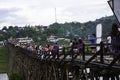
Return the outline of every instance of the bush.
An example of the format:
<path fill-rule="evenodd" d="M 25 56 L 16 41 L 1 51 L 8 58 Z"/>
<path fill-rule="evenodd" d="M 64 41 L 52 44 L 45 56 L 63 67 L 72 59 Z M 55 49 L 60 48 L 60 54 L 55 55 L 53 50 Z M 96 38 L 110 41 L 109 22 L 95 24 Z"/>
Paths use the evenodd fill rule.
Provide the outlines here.
<path fill-rule="evenodd" d="M 9 80 L 22 80 L 21 76 L 17 73 L 11 73 L 10 76 Z"/>

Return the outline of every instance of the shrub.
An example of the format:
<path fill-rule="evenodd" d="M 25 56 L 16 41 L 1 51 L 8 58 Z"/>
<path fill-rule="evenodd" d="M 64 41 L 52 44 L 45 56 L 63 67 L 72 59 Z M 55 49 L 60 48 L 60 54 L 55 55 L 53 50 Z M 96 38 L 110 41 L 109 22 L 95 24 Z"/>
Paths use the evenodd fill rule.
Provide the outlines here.
<path fill-rule="evenodd" d="M 11 73 L 10 75 L 10 79 L 8 80 L 22 80 L 21 76 L 17 73 Z"/>

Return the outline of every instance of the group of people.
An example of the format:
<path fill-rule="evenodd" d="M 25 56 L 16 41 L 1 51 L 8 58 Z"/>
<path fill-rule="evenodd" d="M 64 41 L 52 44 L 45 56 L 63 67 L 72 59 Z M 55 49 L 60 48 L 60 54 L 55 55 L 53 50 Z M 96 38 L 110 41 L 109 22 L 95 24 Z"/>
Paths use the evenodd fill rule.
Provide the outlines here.
<path fill-rule="evenodd" d="M 111 30 L 108 37 L 106 39 L 105 43 L 106 43 L 104 47 L 105 47 L 105 52 L 108 53 L 113 53 L 114 58 L 116 55 L 120 55 L 120 33 L 119 28 L 120 28 L 118 24 L 114 23 L 113 22 Z M 96 44 L 96 39 L 97 39 L 95 34 L 93 34 L 89 36 L 88 39 L 91 45 L 90 48 L 91 46 L 91 51 L 92 53 L 96 53 L 96 46 L 93 44 Z"/>
<path fill-rule="evenodd" d="M 111 29 L 111 30 L 107 38 L 106 39 L 105 43 L 106 43 L 104 47 L 105 48 L 105 52 L 108 53 L 113 53 L 113 58 L 118 57 L 116 56 L 120 56 L 120 33 L 119 28 L 120 28 L 118 24 L 114 23 L 113 22 Z M 96 38 L 95 34 L 92 34 L 92 35 L 88 37 L 88 40 L 91 42 L 89 43 L 93 45 L 90 46 L 93 54 L 94 53 L 96 52 L 96 46 L 92 44 L 96 44 Z"/>
<path fill-rule="evenodd" d="M 45 57 L 46 56 L 50 54 L 52 54 L 53 58 L 59 58 L 60 53 L 64 55 L 65 55 L 65 50 L 66 46 L 63 44 L 59 45 L 56 41 L 56 43 L 49 45 L 42 46 L 42 45 L 37 46 L 29 45 L 27 48 L 27 50 L 37 53 L 39 55 L 41 55 Z M 75 52 L 80 54 L 80 56 L 82 56 L 83 46 L 84 43 L 80 37 L 77 41 L 77 38 L 74 38 L 74 39 L 70 41 L 70 46 L 69 44 L 70 48 L 70 53 L 69 53 L 71 56 L 72 58 Z"/>
<path fill-rule="evenodd" d="M 107 51 L 108 51 L 114 54 L 114 56 L 119 55 L 120 55 L 120 32 L 118 28 L 120 27 L 116 24 L 114 24 L 113 23 L 112 28 L 110 32 L 109 37 L 107 39 L 107 44 L 111 44 L 109 45 L 107 45 Z M 22 45 L 23 48 L 25 48 L 30 51 L 37 51 L 38 54 L 41 54 L 42 52 L 43 51 L 52 53 L 54 56 L 54 58 L 57 53 L 58 55 L 61 48 L 62 53 L 65 54 L 65 46 L 64 44 L 60 45 L 59 46 L 56 42 L 55 44 L 43 46 L 39 45 L 41 46 L 26 45 Z M 75 38 L 72 40 L 71 39 L 69 46 L 70 46 L 70 50 L 69 52 L 72 57 L 74 56 L 74 52 L 76 52 L 76 50 L 79 54 L 81 56 L 83 52 L 84 43 L 82 39 L 80 37 L 79 39 Z M 91 51 L 92 53 L 96 53 L 96 45 L 93 44 L 96 44 L 96 36 L 97 35 L 93 34 L 89 36 L 88 39 L 91 45 L 90 44 Z M 13 42 L 16 46 L 20 46 L 22 44 L 17 44 L 17 42 Z M 12 39 L 11 42 L 13 41 Z"/>
<path fill-rule="evenodd" d="M 81 58 L 83 51 L 84 43 L 80 37 L 77 41 L 77 38 L 74 38 L 74 39 L 70 41 L 70 54 L 73 58 L 74 56 L 74 52 L 80 53 L 79 54 Z"/>
<path fill-rule="evenodd" d="M 64 45 L 59 46 L 58 43 L 54 43 L 54 44 L 42 46 L 42 45 L 37 46 L 34 48 L 31 44 L 28 48 L 27 46 L 27 50 L 32 51 L 33 52 L 34 50 L 36 54 L 37 53 L 40 57 L 41 55 L 43 59 L 45 57 L 48 55 L 52 54 L 53 56 L 53 58 L 58 58 L 59 56 L 58 57 L 59 51 L 60 48 L 64 48 Z"/>

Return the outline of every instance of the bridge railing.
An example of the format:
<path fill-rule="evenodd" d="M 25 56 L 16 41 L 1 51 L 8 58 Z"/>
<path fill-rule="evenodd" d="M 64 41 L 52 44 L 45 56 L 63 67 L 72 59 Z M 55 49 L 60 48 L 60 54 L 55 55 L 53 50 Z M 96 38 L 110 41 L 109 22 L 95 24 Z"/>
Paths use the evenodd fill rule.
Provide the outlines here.
<path fill-rule="evenodd" d="M 95 53 L 90 52 L 88 53 L 86 49 L 86 47 L 90 47 L 92 45 L 90 44 L 84 44 L 83 49 L 81 52 L 83 53 L 79 53 L 79 51 L 78 50 L 70 52 L 70 47 L 65 47 L 64 49 L 60 49 L 60 52 L 59 53 L 54 55 L 55 54 L 51 51 L 42 51 L 39 55 L 37 51 L 30 51 L 25 48 L 19 47 L 21 46 L 16 46 L 13 44 L 9 43 L 9 45 L 20 52 L 20 54 L 22 54 L 28 57 L 30 57 L 30 59 L 32 59 L 45 62 L 48 61 L 46 62 L 52 61 L 50 62 L 65 63 L 67 62 L 71 64 L 75 62 L 75 63 L 79 64 L 83 63 L 82 64 L 85 68 L 89 67 L 93 67 L 96 66 L 104 69 L 101 70 L 101 74 L 102 72 L 102 70 L 107 70 L 112 68 L 115 69 L 119 69 L 120 71 L 120 66 L 118 62 L 117 66 L 115 63 L 120 59 L 120 55 L 115 58 L 115 60 L 112 56 L 112 60 L 109 61 L 109 63 L 106 63 L 105 55 L 106 56 L 107 56 L 111 57 L 112 55 L 108 53 L 106 53 L 104 47 L 107 45 L 112 45 L 110 44 L 105 44 L 102 42 L 99 44 L 93 44 L 94 46 L 99 47 L 101 48 Z M 94 66 L 91 66 L 92 65 Z"/>
<path fill-rule="evenodd" d="M 54 51 L 49 51 L 51 50 L 45 51 L 39 51 L 39 54 L 38 51 L 34 50 L 35 51 L 30 51 L 26 49 L 28 48 L 23 48 L 19 46 L 15 46 L 14 44 L 8 43 L 11 45 L 15 47 L 16 48 L 20 48 L 20 51 L 24 51 L 24 53 L 29 53 L 26 55 L 29 55 L 35 58 L 37 58 L 43 60 L 55 60 L 62 61 L 66 59 L 73 61 L 76 59 L 81 59 L 79 60 L 87 61 L 86 64 L 87 64 L 97 57 L 98 54 L 100 57 L 100 61 L 99 59 L 100 63 L 104 63 L 104 57 L 102 56 L 106 55 L 110 55 L 107 53 L 105 53 L 104 48 L 104 47 L 106 44 L 105 45 L 102 41 L 100 44 L 92 44 L 93 45 L 97 47 L 99 46 L 101 48 L 95 53 L 90 52 L 88 53 L 86 49 L 87 46 L 87 48 L 91 46 L 91 44 L 86 44 L 84 44 L 82 51 L 78 52 L 80 51 L 77 49 L 73 49 L 72 52 L 70 47 L 66 47 L 63 49 L 64 48 L 59 49 L 59 53 L 54 53 Z M 89 56 L 89 58 L 86 58 L 86 56 Z"/>

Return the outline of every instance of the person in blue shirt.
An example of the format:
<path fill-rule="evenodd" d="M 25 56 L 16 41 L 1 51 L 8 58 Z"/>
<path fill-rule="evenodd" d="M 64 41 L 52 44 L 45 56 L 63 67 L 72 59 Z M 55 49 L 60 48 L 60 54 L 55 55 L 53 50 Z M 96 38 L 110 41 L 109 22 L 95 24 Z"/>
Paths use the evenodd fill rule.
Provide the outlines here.
<path fill-rule="evenodd" d="M 90 43 L 91 51 L 92 53 L 96 53 L 96 45 L 95 47 L 96 41 L 96 36 L 97 35 L 93 34 L 89 37 L 88 38 L 88 39 Z"/>
<path fill-rule="evenodd" d="M 55 57 L 59 58 L 59 46 L 56 42 L 53 48 L 54 50 L 54 58 L 57 58 Z"/>

